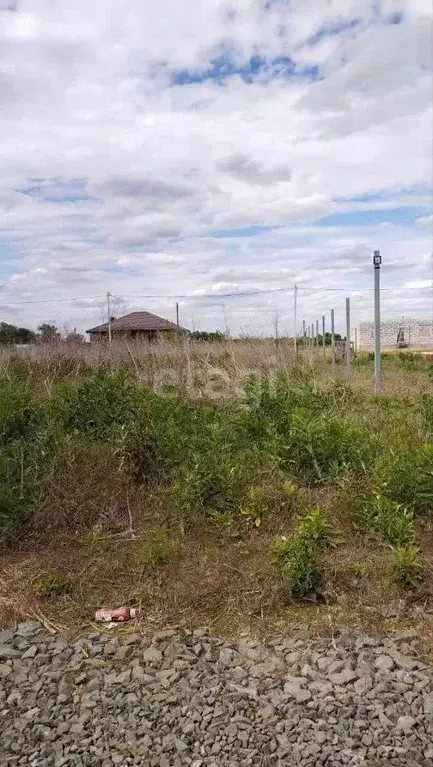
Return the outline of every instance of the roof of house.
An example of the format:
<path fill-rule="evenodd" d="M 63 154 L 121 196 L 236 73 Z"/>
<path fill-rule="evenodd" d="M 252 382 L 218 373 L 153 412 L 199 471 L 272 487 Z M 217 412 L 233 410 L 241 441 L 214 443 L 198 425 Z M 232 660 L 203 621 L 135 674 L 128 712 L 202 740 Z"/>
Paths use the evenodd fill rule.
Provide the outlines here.
<path fill-rule="evenodd" d="M 180 330 L 188 333 L 187 329 L 176 325 L 176 324 L 151 313 L 144 311 L 137 311 L 111 321 L 111 326 L 112 332 L 121 330 L 140 331 L 159 331 Z M 108 332 L 108 322 L 87 330 L 86 333 L 101 333 Z"/>

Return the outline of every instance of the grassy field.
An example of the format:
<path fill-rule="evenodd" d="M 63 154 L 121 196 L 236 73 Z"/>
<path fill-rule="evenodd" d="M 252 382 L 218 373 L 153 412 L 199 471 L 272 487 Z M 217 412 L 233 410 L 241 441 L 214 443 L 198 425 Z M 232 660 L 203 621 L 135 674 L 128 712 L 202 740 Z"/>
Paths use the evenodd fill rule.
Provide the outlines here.
<path fill-rule="evenodd" d="M 320 634 L 347 627 L 370 633 L 416 628 L 428 643 L 433 635 L 433 366 L 419 355 L 404 352 L 384 357 L 383 396 L 373 397 L 373 363 L 370 355 L 359 355 L 354 361 L 350 386 L 345 380 L 342 362 L 333 376 L 328 359 L 301 353 L 296 360 L 289 342 L 244 342 L 203 345 L 101 348 L 59 346 L 0 351 L 0 625 L 28 615 L 40 616 L 48 625 L 75 630 L 88 625 L 96 608 L 126 604 L 138 606 L 144 628 L 170 624 L 209 625 L 228 635 L 249 628 L 257 632 L 280 632 L 293 623 L 310 623 Z"/>

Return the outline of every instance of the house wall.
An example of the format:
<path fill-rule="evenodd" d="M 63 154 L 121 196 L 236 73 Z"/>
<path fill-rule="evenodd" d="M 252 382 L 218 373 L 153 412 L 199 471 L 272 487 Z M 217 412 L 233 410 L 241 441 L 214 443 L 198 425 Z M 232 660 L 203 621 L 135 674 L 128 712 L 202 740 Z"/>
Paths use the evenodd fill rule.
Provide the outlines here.
<path fill-rule="evenodd" d="M 381 348 L 397 348 L 397 338 L 400 329 L 404 329 L 404 337 L 410 348 L 418 348 L 433 349 L 433 320 L 425 320 L 407 319 L 399 320 L 385 321 L 381 323 Z M 357 349 L 362 350 L 374 350 L 374 322 L 364 322 L 359 324 L 352 330 L 352 340 L 355 341 L 355 329 L 356 333 Z"/>
<path fill-rule="evenodd" d="M 167 336 L 173 337 L 173 333 L 179 332 L 183 335 L 182 331 L 173 331 L 140 330 L 136 331 L 132 330 L 120 330 L 116 331 L 113 328 L 112 335 L 113 341 L 125 339 L 131 341 L 156 342 Z M 91 342 L 108 342 L 108 333 L 104 331 L 92 334 L 89 334 Z"/>
<path fill-rule="evenodd" d="M 155 331 L 136 331 L 128 330 L 116 331 L 112 330 L 112 340 L 117 341 L 124 339 L 130 341 L 134 340 L 149 341 L 158 340 L 158 333 Z M 98 333 L 90 334 L 90 338 L 91 342 L 108 342 L 108 332 L 103 331 Z"/>

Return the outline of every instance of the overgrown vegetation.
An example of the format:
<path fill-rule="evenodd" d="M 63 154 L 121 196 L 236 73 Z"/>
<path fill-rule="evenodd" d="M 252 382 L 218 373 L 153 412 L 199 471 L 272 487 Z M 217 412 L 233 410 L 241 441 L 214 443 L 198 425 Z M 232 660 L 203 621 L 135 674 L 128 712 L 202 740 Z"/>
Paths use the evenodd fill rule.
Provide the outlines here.
<path fill-rule="evenodd" d="M 391 565 L 391 576 L 396 583 L 406 586 L 415 587 L 423 580 L 425 568 L 419 547 L 412 544 L 404 546 L 399 546 L 394 550 Z"/>
<path fill-rule="evenodd" d="M 308 599 L 322 597 L 325 585 L 324 569 L 318 560 L 319 551 L 336 544 L 337 534 L 330 524 L 324 511 L 319 506 L 307 510 L 305 514 L 298 519 L 295 529 L 289 537 L 283 536 L 277 539 L 271 554 L 272 560 L 276 566 L 284 583 L 288 586 L 292 595 L 299 599 Z"/>
<path fill-rule="evenodd" d="M 135 545 L 134 562 L 152 572 L 184 556 L 183 537 L 192 530 L 205 530 L 240 548 L 262 538 L 266 559 L 272 548 L 272 560 L 289 593 L 296 599 L 322 599 L 326 595 L 329 549 L 345 540 L 341 524 L 388 556 L 392 548 L 388 581 L 414 589 L 429 575 L 428 562 L 423 559 L 421 526 L 429 521 L 433 504 L 433 395 L 427 374 L 423 392 L 375 398 L 341 380 L 322 379 L 306 364 L 272 373 L 256 372 L 245 378 L 243 391 L 230 398 L 208 397 L 197 372 L 193 374 L 200 383 L 193 397 L 187 387 L 170 385 L 164 393 L 154 391 L 137 363 L 122 364 L 110 371 L 110 364 L 74 367 L 67 359 L 29 364 L 11 357 L 0 382 L 0 526 L 3 542 L 10 549 L 18 541 L 45 541 L 54 529 L 85 550 L 87 557 L 104 559 L 117 535 L 125 547 L 135 528 L 152 523 L 154 532 Z M 71 585 L 53 572 L 43 577 L 37 591 L 43 599 L 66 593 Z M 420 360 L 399 356 L 392 360 L 392 368 L 414 371 Z M 228 351 L 221 361 L 228 376 L 233 361 Z"/>

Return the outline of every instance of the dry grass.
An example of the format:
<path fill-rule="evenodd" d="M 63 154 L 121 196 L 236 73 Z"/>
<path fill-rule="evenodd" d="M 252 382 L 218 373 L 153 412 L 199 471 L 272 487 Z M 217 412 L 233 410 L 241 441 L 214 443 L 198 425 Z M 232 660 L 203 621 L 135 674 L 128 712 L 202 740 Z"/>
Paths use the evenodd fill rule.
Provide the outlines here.
<path fill-rule="evenodd" d="M 220 399 L 233 399 L 242 395 L 245 382 L 252 372 L 271 374 L 288 372 L 300 362 L 314 369 L 317 382 L 324 385 L 334 378 L 346 380 L 346 372 L 341 350 L 337 352 L 337 367 L 334 375 L 331 368 L 329 348 L 324 356 L 322 348 L 302 350 L 295 354 L 292 340 L 246 339 L 211 343 L 207 342 L 176 342 L 162 341 L 156 345 L 141 341 L 119 342 L 108 346 L 104 344 L 68 344 L 64 342 L 18 347 L 0 346 L 0 376 L 7 376 L 11 358 L 20 357 L 30 368 L 36 364 L 44 375 L 45 394 L 50 395 L 54 383 L 59 380 L 77 378 L 88 368 L 102 368 L 114 370 L 125 364 L 131 367 L 141 381 L 157 391 L 172 385 L 184 389 L 190 397 L 208 397 Z M 384 395 L 401 397 L 414 396 L 432 388 L 424 372 L 393 367 L 392 362 L 396 355 L 391 352 L 385 356 L 391 361 L 384 363 L 382 373 L 382 391 Z M 374 395 L 374 381 L 373 362 L 365 366 L 356 366 L 356 359 L 351 372 L 351 383 L 354 389 L 366 394 Z"/>
<path fill-rule="evenodd" d="M 135 495 L 129 503 L 134 527 L 131 536 L 128 514 L 123 514 L 124 530 L 90 541 L 81 534 L 74 536 L 58 533 L 44 543 L 28 545 L 3 556 L 0 572 L 0 626 L 30 616 L 43 616 L 49 625 L 71 635 L 91 628 L 94 611 L 103 606 L 136 605 L 139 609 L 138 627 L 145 632 L 151 632 L 167 625 L 179 625 L 190 628 L 205 626 L 224 636 L 238 635 L 245 631 L 260 635 L 279 635 L 300 623 L 308 623 L 314 633 L 328 635 L 343 627 L 362 634 L 392 635 L 413 629 L 422 637 L 424 654 L 433 653 L 433 576 L 417 592 L 409 593 L 392 584 L 388 576 L 390 553 L 386 547 L 367 542 L 353 527 L 337 505 L 333 521 L 340 524 L 343 540 L 325 562 L 327 584 L 326 603 L 299 603 L 290 598 L 269 561 L 269 552 L 277 532 L 288 532 L 290 521 L 272 517 L 258 530 L 249 530 L 233 537 L 209 524 L 196 524 L 185 532 L 180 550 L 165 563 L 144 567 L 140 562 L 140 549 L 164 527 L 169 538 L 178 534 L 155 498 Z M 72 582 L 71 593 L 43 600 L 37 595 L 37 585 L 41 574 L 53 570 L 68 573 Z M 433 526 L 425 523 L 422 534 L 424 552 L 433 573 Z M 385 617 L 383 610 L 398 598 L 408 601 L 404 617 Z M 332 499 L 322 491 L 322 500 L 332 507 Z"/>

